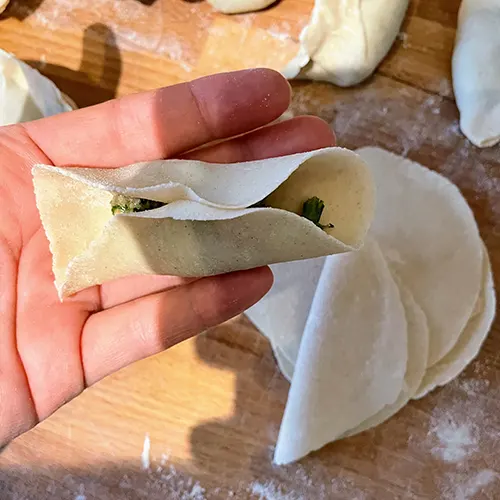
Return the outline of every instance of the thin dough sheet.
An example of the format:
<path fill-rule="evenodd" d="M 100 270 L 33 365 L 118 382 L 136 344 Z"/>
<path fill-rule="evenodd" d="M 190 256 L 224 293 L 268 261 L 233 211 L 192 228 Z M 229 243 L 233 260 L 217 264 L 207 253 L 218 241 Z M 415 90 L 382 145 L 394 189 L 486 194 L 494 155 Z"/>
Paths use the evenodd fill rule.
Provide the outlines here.
<path fill-rule="evenodd" d="M 361 247 L 373 217 L 374 207 L 374 185 L 369 169 L 357 154 L 340 148 L 328 148 L 311 152 L 251 162 L 223 165 L 187 160 L 170 160 L 150 162 L 117 169 L 65 168 L 37 165 L 33 170 L 36 199 L 52 253 L 56 286 L 62 298 L 84 288 L 132 274 L 162 274 L 192 277 L 199 277 L 258 267 L 263 265 L 312 258 L 350 251 Z M 111 206 L 114 194 L 143 198 L 165 203 L 161 208 L 141 212 L 112 215 Z M 325 207 L 320 222 L 331 223 L 335 226 L 324 230 L 300 215 L 304 201 L 315 196 L 325 201 Z M 252 206 L 265 199 L 266 209 Z"/>

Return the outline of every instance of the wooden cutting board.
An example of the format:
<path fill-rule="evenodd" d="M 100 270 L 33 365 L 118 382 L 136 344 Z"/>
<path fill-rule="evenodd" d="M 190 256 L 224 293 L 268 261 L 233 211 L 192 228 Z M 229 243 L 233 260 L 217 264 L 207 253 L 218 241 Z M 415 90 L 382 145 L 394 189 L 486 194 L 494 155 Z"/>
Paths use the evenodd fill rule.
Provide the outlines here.
<path fill-rule="evenodd" d="M 244 316 L 123 371 L 96 385 L 30 432 L 11 443 L 0 457 L 0 499 L 209 499 L 368 500 L 415 499 L 474 500 L 500 498 L 500 325 L 497 321 L 479 357 L 459 380 L 408 406 L 388 422 L 369 432 L 328 446 L 295 465 L 280 468 L 272 465 L 272 456 L 289 386 L 278 372 L 269 346 Z M 215 14 L 206 2 L 175 0 L 101 0 L 73 2 L 69 0 L 16 0 L 0 20 L 0 46 L 39 67 L 82 107 L 120 95 L 178 82 L 219 71 L 262 65 L 279 69 L 297 51 L 297 38 L 312 8 L 312 0 L 285 0 L 258 14 L 227 16 Z M 414 0 L 395 46 L 374 77 L 357 88 L 342 90 L 326 84 L 296 83 L 293 106 L 296 113 L 314 113 L 331 122 L 342 145 L 352 148 L 376 144 L 442 172 L 460 186 L 472 207 L 491 255 L 494 272 L 500 277 L 500 147 L 478 150 L 460 134 L 451 83 L 450 66 L 459 0 Z M 142 452 L 148 435 L 152 449 Z"/>

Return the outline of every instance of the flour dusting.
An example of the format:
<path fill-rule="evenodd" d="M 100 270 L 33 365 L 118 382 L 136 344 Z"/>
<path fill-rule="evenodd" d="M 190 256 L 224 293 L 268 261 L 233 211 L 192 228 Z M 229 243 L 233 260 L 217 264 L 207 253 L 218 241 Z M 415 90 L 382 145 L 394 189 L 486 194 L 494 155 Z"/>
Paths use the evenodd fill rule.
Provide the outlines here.
<path fill-rule="evenodd" d="M 141 459 L 142 467 L 145 471 L 146 470 L 150 468 L 150 456 L 151 444 L 149 434 L 146 434 L 144 441 L 142 454 L 141 455 Z"/>
<path fill-rule="evenodd" d="M 452 418 L 447 418 L 435 423 L 431 431 L 439 439 L 439 445 L 431 449 L 433 455 L 447 462 L 451 462 L 455 463 L 460 461 L 478 451 L 478 445 L 477 438 L 474 434 L 473 425 L 459 424 L 453 421 Z"/>
<path fill-rule="evenodd" d="M 84 30 L 90 25 L 99 23 L 107 26 L 113 33 L 118 48 L 138 52 L 144 51 L 166 55 L 184 70 L 190 72 L 194 61 L 190 46 L 193 37 L 178 31 L 180 18 L 186 17 L 182 22 L 189 22 L 197 28 L 194 32 L 202 37 L 203 30 L 209 26 L 210 22 L 207 14 L 186 5 L 173 15 L 164 11 L 165 5 L 160 1 L 150 5 L 143 5 L 140 1 L 130 0 L 85 0 L 81 3 L 70 0 L 46 0 L 34 11 L 21 0 L 13 1 L 11 10 L 26 19 L 26 23 L 52 31 Z"/>
<path fill-rule="evenodd" d="M 452 474 L 448 475 L 448 479 L 450 486 L 446 488 L 442 493 L 441 500 L 475 500 L 478 494 L 486 487 L 490 486 L 500 478 L 493 470 L 485 469 L 471 475 L 459 474 Z"/>
<path fill-rule="evenodd" d="M 278 24 L 274 24 L 267 29 L 266 32 L 274 38 L 284 41 L 294 38 L 291 35 L 291 25 L 287 22 L 283 22 Z"/>
<path fill-rule="evenodd" d="M 473 379 L 463 379 L 459 385 L 459 388 L 466 393 L 469 397 L 473 397 L 479 395 L 477 394 L 483 393 L 487 390 L 490 384 L 489 380 Z"/>
<path fill-rule="evenodd" d="M 86 497 L 84 493 L 85 489 L 84 485 L 80 483 L 79 492 L 75 497 L 74 500 L 86 500 Z"/>
<path fill-rule="evenodd" d="M 282 489 L 273 482 L 272 481 L 265 483 L 255 482 L 251 485 L 250 490 L 251 493 L 259 498 L 259 500 L 305 500 L 305 497 L 299 496 L 294 493 L 283 493 Z"/>

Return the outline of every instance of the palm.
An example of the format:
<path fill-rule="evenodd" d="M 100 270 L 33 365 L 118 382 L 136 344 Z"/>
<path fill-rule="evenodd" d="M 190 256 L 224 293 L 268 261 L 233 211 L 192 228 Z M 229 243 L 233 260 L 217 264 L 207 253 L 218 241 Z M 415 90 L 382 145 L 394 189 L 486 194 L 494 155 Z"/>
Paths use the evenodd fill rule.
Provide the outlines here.
<path fill-rule="evenodd" d="M 2 404 L 4 414 L 0 422 L 13 422 L 6 436 L 0 431 L 0 442 L 32 426 L 70 398 L 83 390 L 85 382 L 80 349 L 83 328 L 89 316 L 100 309 L 98 289 L 87 290 L 68 302 L 60 303 L 55 291 L 51 269 L 51 255 L 37 212 L 31 178 L 31 167 L 36 163 L 49 163 L 48 159 L 27 135 L 22 127 L 12 127 L 0 132 L 0 149 L 2 153 L 0 196 L 2 200 L 0 223 L 0 264 L 2 271 L 1 291 L 2 295 L 1 334 L 0 343 L 11 348 L 2 352 L 2 365 L 9 367 L 7 384 L 8 405 Z"/>
<path fill-rule="evenodd" d="M 78 164 L 105 167 L 114 167 L 132 162 L 179 154 L 207 142 L 244 133 L 269 123 L 286 109 L 288 96 L 285 82 L 274 72 L 260 71 L 218 76 L 162 90 L 163 124 L 147 110 L 147 101 L 156 99 L 158 92 L 125 98 L 120 107 L 112 103 L 36 122 L 0 129 L 0 200 L 0 380 L 0 445 L 33 426 L 79 393 L 88 385 L 132 362 L 151 355 L 243 311 L 261 297 L 271 285 L 271 276 L 267 268 L 189 282 L 173 277 L 133 277 L 85 290 L 61 303 L 54 288 L 49 246 L 40 222 L 32 186 L 31 169 L 35 163 Z M 207 148 L 191 155 L 210 161 L 240 161 L 301 151 L 331 145 L 334 137 L 321 121 L 310 119 L 297 119 Z M 169 96 L 190 130 L 200 129 L 186 138 L 186 131 L 168 130 L 168 113 L 175 115 L 175 110 L 167 110 Z M 241 81 L 237 95 L 221 106 L 220 97 L 233 93 L 237 78 Z M 269 94 L 273 96 L 267 107 L 254 109 L 261 98 Z M 152 137 L 140 126 L 156 119 Z M 143 131 L 139 141 L 125 141 L 124 137 Z M 131 130 L 126 119 L 135 123 L 139 130 Z M 89 121 L 100 125 L 96 130 L 89 127 Z M 75 151 L 74 137 L 81 139 Z M 192 97 L 182 99 L 181 93 Z"/>

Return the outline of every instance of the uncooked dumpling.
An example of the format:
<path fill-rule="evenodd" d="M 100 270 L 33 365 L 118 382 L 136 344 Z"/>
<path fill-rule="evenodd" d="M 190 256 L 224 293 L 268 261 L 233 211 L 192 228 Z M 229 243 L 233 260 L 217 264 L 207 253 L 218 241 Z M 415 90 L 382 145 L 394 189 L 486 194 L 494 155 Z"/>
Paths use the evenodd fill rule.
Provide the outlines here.
<path fill-rule="evenodd" d="M 428 366 L 434 365 L 453 348 L 471 316 L 479 294 L 482 280 L 482 245 L 474 215 L 458 188 L 444 177 L 420 165 L 377 148 L 363 148 L 357 151 L 371 167 L 377 189 L 377 201 L 376 214 L 371 229 L 371 234 L 378 242 L 385 257 L 426 315 L 430 333 Z"/>
<path fill-rule="evenodd" d="M 221 165 L 189 160 L 160 160 L 117 169 L 67 168 L 39 165 L 33 168 L 36 201 L 51 248 L 56 286 L 62 298 L 84 288 L 132 274 L 161 274 L 198 277 L 251 268 L 273 263 L 311 258 L 350 251 L 361 246 L 373 216 L 374 188 L 368 167 L 355 153 L 339 148 L 328 148 L 311 152 L 251 162 Z M 302 215 L 304 202 L 310 199 L 323 200 L 325 205 L 319 221 L 312 222 Z M 143 210 L 121 212 L 121 208 L 144 203 Z"/>
<path fill-rule="evenodd" d="M 58 89 L 52 82 L 37 71 L 8 53 L 0 49 L 0 126 L 35 120 L 71 110 L 75 107 Z"/>
<path fill-rule="evenodd" d="M 460 113 L 460 122 L 461 130 L 474 145 L 481 147 L 492 146 L 500 142 L 500 0 L 463 0 L 459 14 L 458 24 L 453 61 L 453 81 L 455 97 Z"/>
<path fill-rule="evenodd" d="M 270 5 L 277 0 L 208 0 L 208 3 L 216 10 L 226 14 L 232 14 L 249 12 L 262 10 Z"/>
<path fill-rule="evenodd" d="M 389 51 L 398 33 L 408 6 L 408 0 L 316 0 L 309 23 L 300 35 L 300 48 L 298 54 L 282 72 L 288 79 L 297 78 L 327 81 L 343 87 L 354 85 L 369 77 Z"/>

